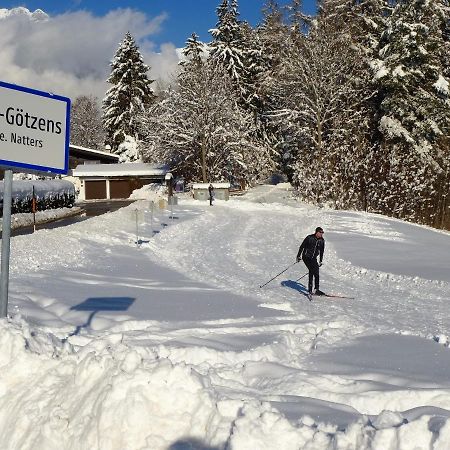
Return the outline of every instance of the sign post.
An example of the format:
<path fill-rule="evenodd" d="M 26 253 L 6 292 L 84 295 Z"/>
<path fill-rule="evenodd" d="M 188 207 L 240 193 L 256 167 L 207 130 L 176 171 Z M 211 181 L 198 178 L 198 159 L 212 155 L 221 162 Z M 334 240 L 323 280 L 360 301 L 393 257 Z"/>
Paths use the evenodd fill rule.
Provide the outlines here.
<path fill-rule="evenodd" d="M 151 232 L 151 236 L 153 236 L 153 222 L 154 206 L 154 202 L 153 199 L 150 203 L 151 215 L 151 219 L 150 223 L 151 227 L 150 226 Z"/>
<path fill-rule="evenodd" d="M 4 180 L 3 208 L 2 231 L 1 260 L 0 287 L 0 318 L 7 316 L 8 290 L 9 288 L 9 270 L 10 248 L 11 218 L 12 188 L 12 170 L 6 170 Z"/>
<path fill-rule="evenodd" d="M 4 183 L 2 233 L 0 288 L 0 317 L 7 317 L 8 301 L 11 217 L 12 189 L 12 168 L 22 172 L 41 172 L 59 174 L 66 174 L 68 170 L 68 158 L 70 123 L 70 99 L 49 93 L 7 83 L 0 81 L 0 167 L 6 169 Z"/>
<path fill-rule="evenodd" d="M 33 222 L 33 232 L 36 232 L 36 209 L 37 211 L 36 204 L 35 189 L 33 184 L 32 189 L 32 204 Z"/>

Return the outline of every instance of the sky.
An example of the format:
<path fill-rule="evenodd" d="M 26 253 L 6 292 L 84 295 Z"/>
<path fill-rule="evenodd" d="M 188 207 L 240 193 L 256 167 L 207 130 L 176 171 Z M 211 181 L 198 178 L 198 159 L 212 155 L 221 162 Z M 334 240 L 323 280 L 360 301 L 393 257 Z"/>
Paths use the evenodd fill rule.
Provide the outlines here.
<path fill-rule="evenodd" d="M 132 194 L 139 201 L 117 211 L 66 226 L 12 238 L 9 293 L 9 319 L 0 319 L 0 447 L 4 450 L 123 449 L 296 450 L 424 449 L 447 450 L 450 436 L 450 234 L 379 215 L 317 207 L 299 201 L 287 184 L 257 186 L 227 201 L 195 201 L 189 193 L 181 194 L 172 210 L 159 208 L 159 200 L 168 198 L 166 192 L 151 185 Z M 326 245 L 319 288 L 326 292 L 355 298 L 305 297 L 305 264 L 294 262 L 300 242 L 318 226 L 324 228 Z M 261 285 L 286 268 L 284 272 L 260 289 Z"/>
<path fill-rule="evenodd" d="M 41 9 L 52 16 L 82 10 L 88 11 L 97 16 L 104 16 L 114 10 L 128 8 L 144 13 L 148 18 L 165 17 L 159 30 L 152 35 L 152 40 L 157 45 L 170 42 L 179 47 L 183 47 L 188 37 L 195 31 L 203 41 L 207 42 L 211 37 L 208 31 L 216 25 L 216 9 L 220 0 L 69 0 L 33 0 L 28 2 L 6 1 L 2 2 L 2 7 L 9 8 L 19 6 L 24 6 L 31 10 Z M 246 20 L 255 25 L 260 21 L 262 8 L 266 0 L 240 0 L 239 4 L 240 18 Z M 315 0 L 305 0 L 304 5 L 305 11 L 312 14 L 315 12 Z M 279 0 L 279 5 L 287 4 L 289 0 Z"/>
<path fill-rule="evenodd" d="M 205 42 L 209 42 L 212 36 L 207 32 L 217 24 L 216 10 L 219 0 L 112 1 L 78 0 L 68 1 L 32 0 L 27 2 L 5 1 L 0 9 L 0 23 L 2 32 L 0 36 L 0 80 L 74 98 L 80 95 L 93 95 L 102 100 L 109 86 L 105 81 L 110 72 L 110 62 L 126 32 L 130 31 L 135 38 L 146 63 L 150 66 L 149 76 L 164 88 L 177 72 L 181 49 L 194 31 Z M 255 25 L 259 22 L 263 0 L 240 0 L 241 19 Z M 9 15 L 4 12 L 20 6 L 32 12 L 39 8 L 50 16 L 50 20 L 30 20 L 29 15 Z M 314 4 L 312 0 L 305 3 L 305 9 L 314 14 Z"/>

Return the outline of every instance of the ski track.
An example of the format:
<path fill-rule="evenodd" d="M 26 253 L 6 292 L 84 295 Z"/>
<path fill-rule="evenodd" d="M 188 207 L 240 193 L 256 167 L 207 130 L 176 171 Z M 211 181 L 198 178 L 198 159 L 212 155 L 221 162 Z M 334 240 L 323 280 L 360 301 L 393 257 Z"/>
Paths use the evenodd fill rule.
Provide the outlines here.
<path fill-rule="evenodd" d="M 241 209 L 238 202 L 238 214 L 235 205 L 208 209 L 192 223 L 187 221 L 161 236 L 161 242 L 153 249 L 165 263 L 198 280 L 206 280 L 232 292 L 254 297 L 262 303 L 281 305 L 288 303 L 295 312 L 314 319 L 319 318 L 330 321 L 342 315 L 375 332 L 382 331 L 408 332 L 424 336 L 439 333 L 448 334 L 450 329 L 449 319 L 443 310 L 443 300 L 450 297 L 450 283 L 422 279 L 380 272 L 359 267 L 339 258 L 332 242 L 327 241 L 324 265 L 321 270 L 321 286 L 326 292 L 354 296 L 355 300 L 343 299 L 315 298 L 311 304 L 304 295 L 292 288 L 281 286 L 282 281 L 294 281 L 308 271 L 303 263 L 296 264 L 260 290 L 259 286 L 293 263 L 301 240 L 319 224 L 331 224 L 332 220 L 327 212 L 305 219 L 304 208 L 293 208 L 289 213 L 276 211 L 278 205 L 246 203 Z M 175 261 L 169 257 L 175 249 L 182 255 Z M 307 275 L 299 282 L 307 286 Z M 267 229 L 274 230 L 272 235 L 267 235 Z M 193 247 L 198 250 L 189 253 Z"/>
<path fill-rule="evenodd" d="M 327 212 L 310 214 L 307 206 L 294 204 L 289 211 L 274 204 L 260 204 L 259 199 L 270 197 L 270 192 L 259 198 L 257 203 L 247 201 L 223 203 L 217 208 L 205 208 L 203 214 L 181 223 L 159 235 L 153 243 L 151 256 L 194 279 L 211 283 L 229 291 L 254 298 L 262 305 L 276 309 L 291 311 L 289 318 L 262 319 L 251 324 L 237 323 L 233 326 L 204 324 L 202 328 L 166 330 L 164 342 L 158 339 L 158 354 L 173 361 L 191 363 L 202 375 L 208 375 L 215 388 L 226 398 L 251 399 L 256 395 L 269 401 L 285 401 L 288 396 L 307 397 L 347 406 L 363 414 L 379 414 L 383 409 L 406 410 L 425 404 L 450 409 L 446 388 L 432 389 L 418 386 L 412 393 L 401 377 L 397 380 L 392 376 L 384 381 L 369 373 L 365 382 L 344 375 L 310 372 L 309 360 L 312 353 L 351 341 L 360 334 L 401 333 L 429 337 L 449 333 L 449 323 L 442 306 L 442 299 L 449 296 L 449 283 L 432 281 L 385 273 L 358 267 L 340 258 L 332 242 L 328 241 L 321 276 L 325 291 L 355 296 L 356 300 L 316 298 L 311 303 L 297 290 L 282 285 L 282 281 L 295 280 L 307 272 L 303 263 L 296 264 L 261 290 L 260 285 L 294 262 L 301 240 L 319 224 L 332 227 L 333 220 Z M 231 336 L 239 336 L 239 342 L 248 338 L 249 348 L 238 348 L 234 351 L 221 351 L 220 339 L 227 339 L 228 347 Z M 140 338 L 142 345 L 157 344 L 144 333 Z M 264 341 L 263 345 L 251 346 L 252 336 L 255 341 Z M 176 251 L 181 256 L 175 260 L 171 257 Z"/>

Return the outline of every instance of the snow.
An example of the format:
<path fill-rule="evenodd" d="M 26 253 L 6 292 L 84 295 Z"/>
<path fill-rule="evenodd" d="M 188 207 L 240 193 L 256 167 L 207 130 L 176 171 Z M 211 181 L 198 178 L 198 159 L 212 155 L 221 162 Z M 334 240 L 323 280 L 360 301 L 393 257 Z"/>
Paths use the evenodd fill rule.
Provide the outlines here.
<path fill-rule="evenodd" d="M 11 216 L 11 228 L 15 229 L 33 225 L 35 219 L 36 224 L 40 224 L 54 221 L 60 219 L 66 218 L 70 216 L 78 215 L 82 213 L 82 209 L 79 207 L 73 207 L 71 208 L 62 208 L 52 209 L 41 211 L 37 211 L 34 218 L 32 213 L 16 213 Z M 1 232 L 3 223 L 0 223 L 0 230 Z"/>
<path fill-rule="evenodd" d="M 402 137 L 408 142 L 414 142 L 409 133 L 402 125 L 400 121 L 395 118 L 387 116 L 383 116 L 380 120 L 380 124 L 379 129 L 389 137 L 392 138 L 398 137 Z"/>
<path fill-rule="evenodd" d="M 438 93 L 448 96 L 449 94 L 449 82 L 441 75 L 439 75 L 438 79 L 433 85 Z"/>
<path fill-rule="evenodd" d="M 12 238 L 9 319 L 0 319 L 0 439 L 2 449 L 215 449 L 372 449 L 376 450 L 424 448 L 447 449 L 450 438 L 450 350 L 448 346 L 450 331 L 450 234 L 377 215 L 312 207 L 295 200 L 285 186 L 259 186 L 239 198 L 215 202 L 214 208 L 183 194 L 172 211 L 150 208 L 158 193 L 148 187 L 133 195 L 144 198 L 123 209 L 65 227 Z M 300 243 L 318 224 L 325 229 L 326 249 L 321 275 L 321 290 L 357 297 L 353 300 L 318 298 L 309 303 L 298 280 L 306 270 L 302 263 L 292 265 Z M 262 289 L 258 287 L 291 264 L 291 268 Z M 136 208 L 141 212 L 136 244 Z"/>
<path fill-rule="evenodd" d="M 119 159 L 119 156 L 107 151 L 103 151 L 72 144 L 70 144 L 70 148 L 81 150 L 88 152 L 89 154 L 102 156 L 106 156 Z"/>
<path fill-rule="evenodd" d="M 132 162 L 136 162 L 141 163 L 142 161 L 138 147 L 138 143 L 134 137 L 125 134 L 125 140 L 119 144 L 117 153 L 120 155 L 119 161 L 122 163 Z"/>
<path fill-rule="evenodd" d="M 408 74 L 403 70 L 403 66 L 401 65 L 397 65 L 392 71 L 392 75 L 395 77 L 404 77 Z"/>
<path fill-rule="evenodd" d="M 53 179 L 51 180 L 13 180 L 12 185 L 12 198 L 18 198 L 22 199 L 27 198 L 32 198 L 33 190 L 33 186 L 36 198 L 51 198 L 66 194 L 69 195 L 75 195 L 75 187 L 70 181 L 64 180 Z M 3 199 L 4 185 L 4 181 L 0 181 L 0 198 Z"/>
<path fill-rule="evenodd" d="M 210 184 L 212 184 L 214 188 L 219 189 L 229 189 L 230 187 L 230 183 L 225 183 L 227 182 L 220 183 L 214 182 L 212 183 L 193 183 L 192 188 L 195 189 L 205 189 L 205 190 L 209 188 Z"/>
<path fill-rule="evenodd" d="M 73 176 L 79 177 L 98 176 L 133 176 L 156 175 L 164 175 L 168 172 L 168 167 L 164 165 L 153 165 L 145 163 L 137 163 L 101 164 L 92 164 L 78 165 L 73 171 Z"/>
<path fill-rule="evenodd" d="M 156 183 L 145 185 L 141 188 L 133 191 L 129 198 L 136 200 L 146 200 L 152 202 L 157 202 L 161 199 L 167 197 L 167 187 L 163 185 Z"/>
<path fill-rule="evenodd" d="M 372 61 L 371 61 L 370 65 L 374 74 L 374 80 L 378 80 L 388 75 L 389 71 L 382 60 L 378 60 L 376 59 Z"/>

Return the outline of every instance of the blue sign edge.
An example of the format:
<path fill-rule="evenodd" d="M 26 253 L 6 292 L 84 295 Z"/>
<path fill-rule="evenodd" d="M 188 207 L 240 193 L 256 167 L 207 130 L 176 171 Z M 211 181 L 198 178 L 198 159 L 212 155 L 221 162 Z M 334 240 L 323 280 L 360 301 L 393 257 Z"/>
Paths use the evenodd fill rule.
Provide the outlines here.
<path fill-rule="evenodd" d="M 71 102 L 70 98 L 47 92 L 5 82 L 0 80 L 0 87 L 16 90 L 64 102 L 66 103 L 66 127 L 65 146 L 64 169 L 28 164 L 5 160 L 0 159 L 0 166 L 15 168 L 29 169 L 33 171 L 47 172 L 59 174 L 67 174 L 69 167 L 69 155 L 70 133 L 70 116 Z"/>

